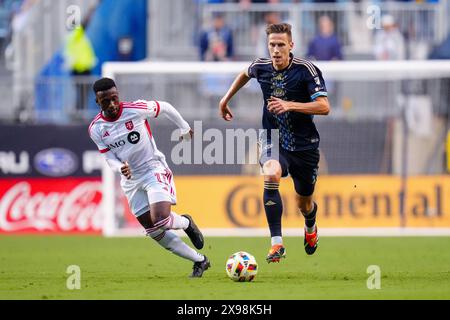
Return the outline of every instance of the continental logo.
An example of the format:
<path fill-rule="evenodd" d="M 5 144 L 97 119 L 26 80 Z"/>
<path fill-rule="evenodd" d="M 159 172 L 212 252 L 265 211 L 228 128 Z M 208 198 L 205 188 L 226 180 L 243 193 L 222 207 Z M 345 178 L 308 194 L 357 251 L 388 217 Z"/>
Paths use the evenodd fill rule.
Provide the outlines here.
<path fill-rule="evenodd" d="M 402 193 L 402 181 L 399 177 L 389 176 L 320 176 L 316 185 L 315 200 L 319 206 L 318 217 L 321 227 L 333 228 L 350 227 L 398 227 L 404 224 L 411 227 L 450 227 L 450 176 L 412 177 L 408 179 L 405 197 Z M 222 176 L 214 177 L 177 177 L 176 183 L 179 197 L 179 212 L 196 212 L 197 223 L 203 228 L 267 228 L 267 222 L 263 200 L 263 181 L 260 177 Z M 280 190 L 283 201 L 283 228 L 301 228 L 305 222 L 298 209 L 294 186 L 291 179 L 283 179 Z"/>
<path fill-rule="evenodd" d="M 449 199 L 444 196 L 446 186 L 437 183 L 432 186 L 421 191 L 411 187 L 405 198 L 400 190 L 386 188 L 379 190 L 375 189 L 369 190 L 359 190 L 356 185 L 352 187 L 353 190 L 338 189 L 331 191 L 325 191 L 317 188 L 315 200 L 319 205 L 319 215 L 321 219 L 340 221 L 387 221 L 387 224 L 398 225 L 402 211 L 407 219 L 415 219 L 444 218 L 446 211 L 448 217 Z M 231 188 L 226 197 L 226 215 L 234 226 L 247 228 L 260 226 L 262 220 L 266 220 L 263 202 L 263 188 L 258 184 L 241 184 Z M 293 188 L 289 191 L 285 188 L 281 193 L 283 201 L 283 220 L 294 226 L 301 226 L 304 220 L 297 207 L 296 198 Z"/>
<path fill-rule="evenodd" d="M 319 201 L 322 204 L 324 217 L 334 216 L 341 217 L 347 215 L 357 218 L 361 218 L 368 215 L 374 218 L 381 217 L 390 217 L 398 215 L 402 210 L 404 204 L 406 214 L 418 217 L 426 217 L 431 215 L 438 216 L 443 216 L 443 196 L 442 198 L 443 189 L 441 185 L 436 185 L 430 193 L 410 193 L 404 200 L 402 192 L 395 193 L 383 192 L 361 193 L 355 192 L 347 196 L 338 193 L 322 194 Z"/>

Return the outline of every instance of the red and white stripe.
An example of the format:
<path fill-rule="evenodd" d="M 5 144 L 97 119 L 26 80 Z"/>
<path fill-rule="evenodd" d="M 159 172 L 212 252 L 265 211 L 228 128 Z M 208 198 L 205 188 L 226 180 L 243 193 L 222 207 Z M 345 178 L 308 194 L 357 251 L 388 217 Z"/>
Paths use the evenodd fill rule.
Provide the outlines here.
<path fill-rule="evenodd" d="M 98 114 L 91 123 L 88 129 L 89 136 L 90 134 L 91 136 L 91 130 L 95 123 L 101 118 L 101 114 Z"/>
<path fill-rule="evenodd" d="M 172 186 L 172 179 L 173 175 L 171 171 L 168 169 L 166 169 L 165 177 L 166 177 L 168 182 L 168 186 L 170 186 L 170 191 L 173 196 L 175 193 Z"/>
<path fill-rule="evenodd" d="M 154 227 L 147 229 L 146 228 L 147 234 L 148 234 L 152 233 L 160 229 L 169 230 L 171 230 L 173 226 L 173 217 L 171 214 L 170 216 L 163 220 L 155 224 Z"/>
<path fill-rule="evenodd" d="M 123 102 L 123 108 L 126 109 L 134 109 L 147 110 L 151 110 L 146 102 L 132 102 L 134 103 L 127 102 Z M 159 116 L 161 107 L 158 101 L 154 101 L 156 105 L 156 109 L 154 109 L 155 113 L 155 118 L 157 118 Z"/>
<path fill-rule="evenodd" d="M 159 118 L 158 117 L 160 113 L 160 108 L 161 110 L 160 105 L 158 101 L 155 101 L 157 108 L 155 118 Z"/>
<path fill-rule="evenodd" d="M 150 139 L 152 139 L 152 131 L 149 123 L 148 120 L 145 120 L 145 125 L 147 130 L 149 134 Z"/>

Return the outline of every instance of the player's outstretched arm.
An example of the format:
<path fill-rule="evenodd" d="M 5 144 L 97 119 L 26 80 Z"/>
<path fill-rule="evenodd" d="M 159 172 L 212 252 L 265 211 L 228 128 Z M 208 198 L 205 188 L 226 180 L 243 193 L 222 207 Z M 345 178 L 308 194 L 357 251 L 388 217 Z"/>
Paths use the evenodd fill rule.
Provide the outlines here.
<path fill-rule="evenodd" d="M 190 126 L 184 119 L 181 115 L 170 103 L 166 102 L 160 102 L 162 101 L 159 102 L 160 106 L 160 114 L 164 115 L 167 118 L 175 124 L 181 131 L 181 138 L 183 139 L 187 139 L 192 138 L 194 132 L 192 130 Z"/>
<path fill-rule="evenodd" d="M 249 77 L 245 71 L 242 71 L 237 77 L 231 86 L 226 94 L 221 100 L 219 105 L 220 113 L 221 117 L 225 120 L 227 121 L 231 121 L 233 119 L 233 115 L 230 108 L 228 104 L 234 96 L 240 89 L 246 85 L 251 78 Z"/>

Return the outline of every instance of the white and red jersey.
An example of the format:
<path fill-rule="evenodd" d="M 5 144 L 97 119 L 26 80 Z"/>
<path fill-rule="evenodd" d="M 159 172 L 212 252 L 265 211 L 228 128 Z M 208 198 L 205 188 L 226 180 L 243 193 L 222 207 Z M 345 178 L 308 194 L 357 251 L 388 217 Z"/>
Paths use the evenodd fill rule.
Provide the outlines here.
<path fill-rule="evenodd" d="M 112 152 L 120 163 L 128 162 L 132 169 L 133 175 L 139 175 L 147 172 L 157 165 L 163 164 L 166 168 L 167 166 L 164 154 L 159 151 L 153 137 L 149 120 L 159 116 L 161 108 L 160 102 L 156 101 L 146 101 L 140 100 L 132 103 L 126 102 L 121 102 L 119 113 L 116 119 L 107 119 L 101 113 L 95 117 L 89 128 L 89 134 L 91 138 L 96 144 L 102 154 Z"/>

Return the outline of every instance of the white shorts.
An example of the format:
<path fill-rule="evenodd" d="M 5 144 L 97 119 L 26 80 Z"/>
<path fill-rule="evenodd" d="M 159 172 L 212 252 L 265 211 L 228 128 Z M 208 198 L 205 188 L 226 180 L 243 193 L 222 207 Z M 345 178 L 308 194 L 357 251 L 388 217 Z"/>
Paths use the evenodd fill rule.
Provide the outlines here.
<path fill-rule="evenodd" d="M 139 217 L 145 213 L 150 211 L 150 205 L 155 203 L 164 202 L 169 202 L 173 205 L 177 204 L 176 190 L 173 175 L 170 169 L 163 167 L 158 167 L 140 177 L 130 180 L 122 179 L 121 184 L 123 190 L 127 198 L 131 212 L 137 217 Z"/>

